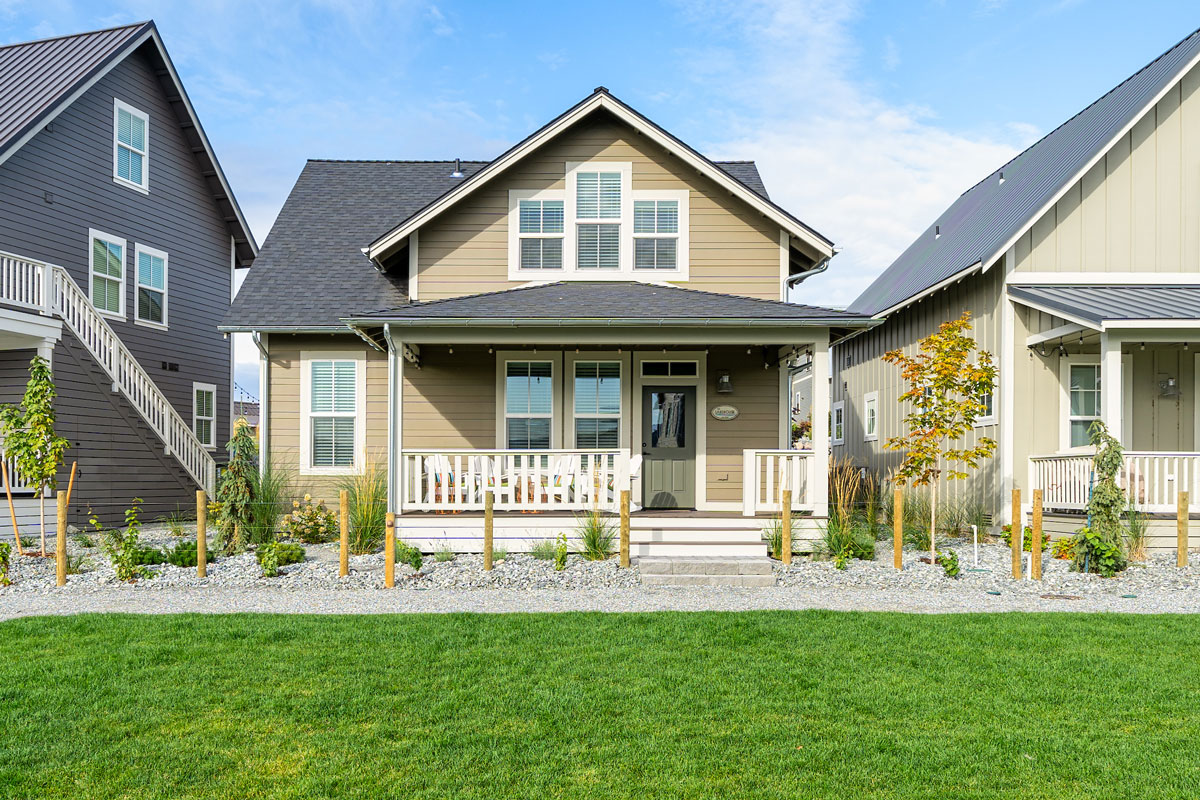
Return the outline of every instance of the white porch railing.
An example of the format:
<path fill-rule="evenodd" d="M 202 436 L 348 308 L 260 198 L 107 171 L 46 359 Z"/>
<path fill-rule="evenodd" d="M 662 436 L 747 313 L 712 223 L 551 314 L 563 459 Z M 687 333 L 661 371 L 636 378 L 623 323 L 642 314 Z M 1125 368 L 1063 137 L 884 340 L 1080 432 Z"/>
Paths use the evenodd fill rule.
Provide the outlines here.
<path fill-rule="evenodd" d="M 493 508 L 498 511 L 550 511 L 619 510 L 619 492 L 630 487 L 630 455 L 627 449 L 599 450 L 497 450 L 442 449 L 438 450 L 401 450 L 400 511 L 433 511 L 438 512 L 483 510 L 486 491 L 494 492 Z"/>
<path fill-rule="evenodd" d="M 754 516 L 759 513 L 778 513 L 782 512 L 781 491 L 785 488 L 792 489 L 792 510 L 813 510 L 814 502 L 809 489 L 815 482 L 816 459 L 811 451 L 743 449 L 743 516 Z"/>
<path fill-rule="evenodd" d="M 1200 452 L 1166 452 L 1126 451 L 1124 455 L 1124 466 L 1118 477 L 1119 484 L 1139 509 L 1151 513 L 1176 511 L 1178 492 L 1188 491 L 1192 510 L 1200 507 Z M 1043 491 L 1043 506 L 1049 509 L 1084 510 L 1087 506 L 1091 486 L 1094 482 L 1092 453 L 1036 456 L 1029 459 L 1029 486 Z"/>
<path fill-rule="evenodd" d="M 215 491 L 216 465 L 212 455 L 133 356 L 112 328 L 91 303 L 87 295 L 64 268 L 0 252 L 0 302 L 37 310 L 44 314 L 59 316 L 130 401 L 164 444 L 167 454 L 176 458 L 196 483 L 210 493 Z"/>

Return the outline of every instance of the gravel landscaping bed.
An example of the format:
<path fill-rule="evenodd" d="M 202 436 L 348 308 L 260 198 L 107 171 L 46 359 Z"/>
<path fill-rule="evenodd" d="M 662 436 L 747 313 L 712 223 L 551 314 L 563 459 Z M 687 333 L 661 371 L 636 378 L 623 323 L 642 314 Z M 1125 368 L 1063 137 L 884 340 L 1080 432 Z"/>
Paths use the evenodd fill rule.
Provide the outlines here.
<path fill-rule="evenodd" d="M 68 576 L 67 587 L 54 586 L 54 559 L 12 556 L 12 586 L 0 590 L 0 617 L 116 610 L 144 613 L 262 611 L 266 612 L 381 613 L 404 611 L 606 611 L 791 609 L 886 610 L 933 613 L 1014 610 L 1122 611 L 1148 613 L 1200 613 L 1200 567 L 1175 568 L 1174 554 L 1158 554 L 1112 579 L 1069 572 L 1067 562 L 1044 557 L 1042 582 L 1011 580 L 1010 551 L 1002 545 L 980 545 L 979 571 L 975 571 L 971 543 L 951 543 L 963 569 L 959 578 L 948 578 L 941 567 L 919 562 L 918 552 L 905 550 L 905 570 L 893 569 L 890 542 L 880 542 L 874 561 L 852 561 L 841 571 L 830 562 L 797 557 L 789 568 L 775 562 L 777 586 L 764 588 L 642 587 L 637 568 L 620 570 L 615 558 L 594 563 L 572 555 L 565 570 L 555 572 L 552 562 L 512 553 L 485 573 L 480 555 L 459 555 L 445 562 L 428 555 L 419 571 L 397 563 L 395 591 L 383 591 L 383 554 L 350 557 L 350 575 L 339 578 L 337 544 L 307 545 L 305 562 L 282 567 L 277 578 L 263 578 L 253 552 L 209 563 L 207 579 L 197 579 L 195 569 L 163 565 L 151 566 L 152 576 L 132 584 L 120 583 L 98 547 L 84 548 L 72 539 L 70 552 L 84 556 L 83 572 Z M 181 540 L 152 528 L 143 534 L 143 544 L 168 547 Z"/>

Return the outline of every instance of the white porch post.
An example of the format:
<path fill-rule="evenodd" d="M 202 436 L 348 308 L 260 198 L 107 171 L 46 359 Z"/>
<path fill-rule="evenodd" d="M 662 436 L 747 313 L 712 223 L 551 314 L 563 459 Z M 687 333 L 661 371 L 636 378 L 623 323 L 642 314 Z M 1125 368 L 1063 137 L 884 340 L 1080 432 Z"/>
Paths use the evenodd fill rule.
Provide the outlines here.
<path fill-rule="evenodd" d="M 403 408 L 404 344 L 393 340 L 389 326 L 385 324 L 384 333 L 387 344 L 388 366 L 388 412 L 387 451 L 387 510 L 397 514 L 401 513 L 401 488 L 403 484 L 402 424 Z"/>
<path fill-rule="evenodd" d="M 812 376 L 812 445 L 813 455 L 810 461 L 809 484 L 814 517 L 824 517 L 828 515 L 828 493 L 829 433 L 830 386 L 829 337 L 828 330 L 824 330 L 812 344 L 813 355 L 811 372 Z"/>
<path fill-rule="evenodd" d="M 1111 434 L 1116 437 L 1121 437 L 1123 433 L 1123 391 L 1124 383 L 1122 373 L 1121 337 L 1106 332 L 1101 334 L 1100 348 L 1101 354 L 1101 417 Z"/>
<path fill-rule="evenodd" d="M 49 364 L 52 366 L 53 357 L 53 353 L 55 345 L 55 340 L 49 337 L 44 337 L 37 348 L 37 355 L 44 359 Z"/>

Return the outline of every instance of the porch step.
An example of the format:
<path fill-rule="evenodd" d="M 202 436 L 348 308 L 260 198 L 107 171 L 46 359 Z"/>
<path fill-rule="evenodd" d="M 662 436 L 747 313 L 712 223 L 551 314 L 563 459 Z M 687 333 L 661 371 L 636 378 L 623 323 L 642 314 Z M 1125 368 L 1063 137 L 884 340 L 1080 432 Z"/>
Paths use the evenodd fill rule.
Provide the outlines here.
<path fill-rule="evenodd" d="M 719 537 L 711 537 L 705 538 L 695 537 L 688 539 L 668 541 L 650 541 L 636 542 L 631 537 L 631 556 L 636 558 L 693 557 L 750 558 L 766 558 L 768 551 L 766 543 L 761 541 L 729 541 Z"/>
<path fill-rule="evenodd" d="M 776 585 L 776 580 L 771 561 L 765 557 L 690 557 L 662 558 L 647 557 L 637 560 L 642 583 L 646 585 L 663 586 L 720 586 L 763 587 Z"/>

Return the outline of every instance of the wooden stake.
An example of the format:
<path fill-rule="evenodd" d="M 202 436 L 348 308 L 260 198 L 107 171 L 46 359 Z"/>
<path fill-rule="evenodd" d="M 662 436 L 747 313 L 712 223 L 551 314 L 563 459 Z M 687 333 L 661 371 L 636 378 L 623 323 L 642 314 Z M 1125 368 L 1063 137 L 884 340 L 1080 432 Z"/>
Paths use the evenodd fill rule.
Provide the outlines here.
<path fill-rule="evenodd" d="M 792 558 L 792 516 L 791 512 L 792 498 L 792 493 L 790 489 L 786 489 L 781 492 L 781 550 L 780 557 L 783 564 L 790 565 Z"/>
<path fill-rule="evenodd" d="M 197 553 L 197 577 L 206 578 L 207 560 L 207 496 L 205 490 L 198 490 L 196 494 L 197 512 L 197 539 L 196 543 Z"/>
<path fill-rule="evenodd" d="M 1033 495 L 1032 534 L 1031 563 L 1031 576 L 1033 580 L 1042 580 L 1042 553 L 1043 531 L 1043 489 L 1034 489 Z"/>
<path fill-rule="evenodd" d="M 627 488 L 620 492 L 620 567 L 625 568 L 630 567 L 630 492 Z"/>
<path fill-rule="evenodd" d="M 385 588 L 393 588 L 395 581 L 395 546 L 396 542 L 395 531 L 395 514 L 389 511 L 386 515 L 385 536 Z"/>
<path fill-rule="evenodd" d="M 1021 489 L 1014 489 L 1012 493 L 1011 553 L 1012 577 L 1017 580 L 1021 579 L 1022 565 L 1023 539 L 1023 516 L 1021 508 Z"/>
<path fill-rule="evenodd" d="M 61 490 L 57 494 L 57 519 L 56 542 L 56 586 L 62 586 L 66 585 L 67 547 L 66 531 L 67 525 L 67 493 Z"/>
<path fill-rule="evenodd" d="M 77 470 L 77 461 L 73 461 L 67 490 L 67 503 L 69 507 Z"/>
<path fill-rule="evenodd" d="M 339 515 L 340 541 L 339 576 L 345 578 L 348 574 L 349 523 L 348 519 L 349 511 L 349 491 L 343 488 L 339 494 Z"/>
<path fill-rule="evenodd" d="M 893 531 L 894 567 L 898 570 L 903 570 L 903 558 L 902 554 L 903 540 L 903 497 L 901 488 L 895 488 L 893 496 Z"/>
<path fill-rule="evenodd" d="M 494 499 L 493 492 L 484 490 L 484 533 L 483 548 L 484 570 L 489 572 L 493 567 L 493 549 L 494 517 L 493 511 Z"/>
<path fill-rule="evenodd" d="M 1189 524 L 1189 494 L 1186 490 L 1178 493 L 1177 502 L 1177 567 L 1184 567 L 1188 566 Z"/>
<path fill-rule="evenodd" d="M 0 469 L 3 473 L 3 479 L 7 497 L 13 529 L 14 537 L 18 554 L 23 555 L 23 549 L 19 532 L 12 495 L 7 466 L 7 460 L 0 455 Z"/>

